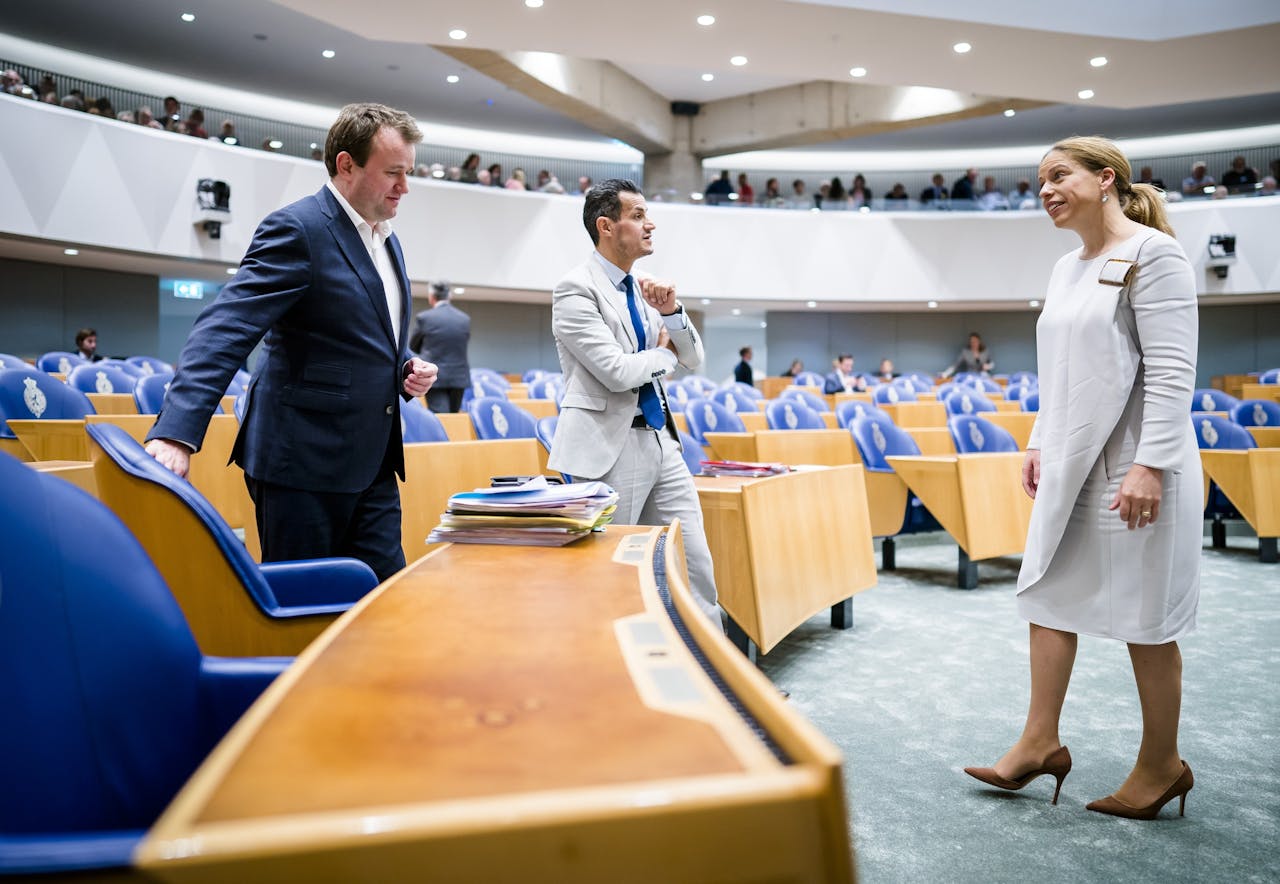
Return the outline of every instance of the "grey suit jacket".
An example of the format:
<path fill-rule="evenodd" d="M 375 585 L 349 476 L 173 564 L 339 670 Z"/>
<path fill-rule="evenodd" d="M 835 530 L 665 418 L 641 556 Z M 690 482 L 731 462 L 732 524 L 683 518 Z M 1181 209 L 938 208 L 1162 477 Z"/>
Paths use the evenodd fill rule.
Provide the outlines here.
<path fill-rule="evenodd" d="M 639 386 L 655 379 L 665 399 L 660 379 L 674 369 L 668 350 L 648 349 L 639 351 L 624 294 L 613 288 L 605 272 L 593 256 L 558 283 L 553 291 L 552 324 L 565 384 L 557 428 L 548 461 L 550 469 L 589 479 L 601 477 L 614 466 L 623 448 L 637 408 Z M 703 344 L 690 321 L 684 330 L 668 331 L 681 365 L 695 372 L 704 360 Z M 638 298 L 648 341 L 655 341 L 664 320 L 654 308 Z"/>
<path fill-rule="evenodd" d="M 472 385 L 467 354 L 471 325 L 469 316 L 448 301 L 442 301 L 433 308 L 417 313 L 415 330 L 410 341 L 410 349 L 417 352 L 420 357 L 435 364 L 438 369 L 437 386 L 447 388 L 464 388 Z"/>

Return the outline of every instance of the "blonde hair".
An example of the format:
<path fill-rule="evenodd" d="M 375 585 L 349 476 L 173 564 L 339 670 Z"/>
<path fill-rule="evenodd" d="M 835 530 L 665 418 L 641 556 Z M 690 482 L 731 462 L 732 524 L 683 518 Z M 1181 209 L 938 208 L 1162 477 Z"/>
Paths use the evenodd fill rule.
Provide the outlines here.
<path fill-rule="evenodd" d="M 1124 214 L 1132 220 L 1170 235 L 1175 235 L 1165 210 L 1163 191 L 1152 185 L 1132 182 L 1132 170 L 1129 162 L 1113 141 L 1101 136 L 1071 136 L 1053 145 L 1049 152 L 1058 151 L 1063 152 L 1090 171 L 1097 172 L 1109 167 L 1115 175 L 1114 186 Z"/>

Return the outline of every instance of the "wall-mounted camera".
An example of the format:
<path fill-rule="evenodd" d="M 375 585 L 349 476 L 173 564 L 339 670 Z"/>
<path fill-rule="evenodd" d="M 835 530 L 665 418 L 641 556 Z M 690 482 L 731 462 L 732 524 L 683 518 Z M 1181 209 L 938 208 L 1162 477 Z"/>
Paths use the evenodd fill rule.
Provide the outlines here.
<path fill-rule="evenodd" d="M 222 224 L 231 222 L 230 203 L 230 186 L 224 181 L 205 178 L 197 182 L 197 203 L 193 222 L 207 232 L 211 239 L 220 239 Z"/>
<path fill-rule="evenodd" d="M 1209 258 L 1205 265 L 1213 270 L 1218 279 L 1227 279 L 1230 266 L 1236 262 L 1236 236 L 1232 234 L 1212 234 L 1209 239 L 1208 248 Z"/>

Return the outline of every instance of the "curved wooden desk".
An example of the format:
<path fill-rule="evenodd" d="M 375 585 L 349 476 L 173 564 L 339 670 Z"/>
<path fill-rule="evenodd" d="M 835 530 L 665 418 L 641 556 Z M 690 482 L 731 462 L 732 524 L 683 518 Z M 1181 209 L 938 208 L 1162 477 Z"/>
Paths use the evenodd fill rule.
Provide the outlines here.
<path fill-rule="evenodd" d="M 373 592 L 333 625 L 275 682 L 209 757 L 138 848 L 137 865 L 167 882 L 538 882 L 853 881 L 838 751 L 782 701 L 774 688 L 706 624 L 686 623 L 695 651 L 680 638 L 659 590 L 667 574 L 679 609 L 691 610 L 677 560 L 656 554 L 663 529 L 614 527 L 560 549 L 446 544 Z M 732 691 L 728 699 L 694 655 Z"/>
<path fill-rule="evenodd" d="M 1279 562 L 1277 539 L 1280 535 L 1280 448 L 1255 448 L 1244 450 L 1220 450 L 1200 449 L 1201 460 L 1205 473 L 1206 488 L 1209 480 L 1214 481 L 1259 536 L 1259 561 L 1270 563 Z"/>

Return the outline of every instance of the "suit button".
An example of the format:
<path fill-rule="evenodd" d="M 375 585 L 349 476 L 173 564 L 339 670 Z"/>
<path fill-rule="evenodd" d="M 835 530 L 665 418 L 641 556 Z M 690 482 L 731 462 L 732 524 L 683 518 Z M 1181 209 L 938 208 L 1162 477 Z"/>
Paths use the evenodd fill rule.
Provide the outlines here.
<path fill-rule="evenodd" d="M 394 412 L 394 406 L 393 406 L 388 405 L 386 409 L 386 414 L 391 416 Z"/>

